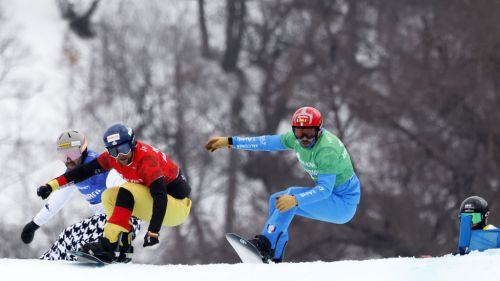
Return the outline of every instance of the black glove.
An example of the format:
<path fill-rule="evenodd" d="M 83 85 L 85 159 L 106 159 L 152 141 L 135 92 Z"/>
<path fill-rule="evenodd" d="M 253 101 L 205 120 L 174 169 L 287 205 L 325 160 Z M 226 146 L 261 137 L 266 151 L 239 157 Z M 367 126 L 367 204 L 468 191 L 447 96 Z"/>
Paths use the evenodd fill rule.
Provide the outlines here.
<path fill-rule="evenodd" d="M 37 195 L 43 199 L 46 199 L 50 195 L 52 191 L 52 187 L 49 185 L 48 184 L 38 187 L 37 191 Z"/>
<path fill-rule="evenodd" d="M 34 237 L 35 231 L 41 226 L 39 226 L 35 223 L 32 221 L 29 222 L 29 223 L 25 225 L 22 231 L 21 236 L 22 241 L 27 244 L 31 243 Z"/>
<path fill-rule="evenodd" d="M 144 238 L 144 242 L 143 247 L 153 246 L 154 245 L 159 243 L 159 233 L 153 233 L 155 232 L 148 231 L 145 236 Z"/>

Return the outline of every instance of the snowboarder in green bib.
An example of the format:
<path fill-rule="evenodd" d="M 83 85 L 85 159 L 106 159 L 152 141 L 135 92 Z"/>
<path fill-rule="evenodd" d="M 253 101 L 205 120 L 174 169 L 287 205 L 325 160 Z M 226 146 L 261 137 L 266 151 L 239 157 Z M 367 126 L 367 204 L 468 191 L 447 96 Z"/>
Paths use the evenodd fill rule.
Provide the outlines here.
<path fill-rule="evenodd" d="M 207 150 L 212 151 L 224 147 L 244 150 L 263 151 L 278 151 L 290 149 L 294 150 L 301 165 L 311 177 L 315 185 L 311 187 L 292 186 L 283 191 L 273 194 L 269 201 L 269 216 L 260 234 L 249 240 L 260 252 L 265 261 L 281 262 L 288 239 L 288 228 L 294 216 L 297 215 L 317 220 L 339 224 L 345 224 L 353 218 L 360 200 L 360 183 L 354 171 L 350 157 L 343 143 L 332 133 L 322 128 L 322 117 L 320 112 L 312 107 L 302 107 L 295 112 L 292 119 L 292 131 L 281 135 L 269 135 L 254 137 L 212 137 L 205 146 Z"/>

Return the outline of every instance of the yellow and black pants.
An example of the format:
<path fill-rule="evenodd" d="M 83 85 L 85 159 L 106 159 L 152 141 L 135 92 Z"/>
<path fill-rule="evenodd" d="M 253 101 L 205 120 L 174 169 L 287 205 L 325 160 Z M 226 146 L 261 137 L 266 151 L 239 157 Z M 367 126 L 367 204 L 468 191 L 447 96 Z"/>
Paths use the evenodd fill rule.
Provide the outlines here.
<path fill-rule="evenodd" d="M 104 228 L 104 237 L 108 238 L 112 244 L 116 242 L 121 232 L 129 232 L 131 229 L 129 222 L 131 216 L 134 216 L 141 220 L 150 221 L 152 216 L 153 204 L 153 198 L 148 187 L 138 184 L 126 182 L 119 187 L 109 188 L 102 194 L 102 200 L 108 220 Z M 181 199 L 166 194 L 168 202 L 165 215 L 162 224 L 164 226 L 176 226 L 182 224 L 188 217 L 192 203 L 188 197 Z M 188 185 L 184 180 L 181 184 Z M 172 188 L 176 188 L 174 185 Z"/>

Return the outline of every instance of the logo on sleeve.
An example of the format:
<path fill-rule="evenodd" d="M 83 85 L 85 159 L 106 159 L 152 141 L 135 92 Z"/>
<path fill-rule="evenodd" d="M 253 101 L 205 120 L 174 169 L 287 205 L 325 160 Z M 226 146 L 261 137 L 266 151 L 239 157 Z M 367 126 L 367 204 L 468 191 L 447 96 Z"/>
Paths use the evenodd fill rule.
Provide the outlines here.
<path fill-rule="evenodd" d="M 267 232 L 270 233 L 274 233 L 276 230 L 276 226 L 272 224 L 269 224 L 267 227 Z"/>

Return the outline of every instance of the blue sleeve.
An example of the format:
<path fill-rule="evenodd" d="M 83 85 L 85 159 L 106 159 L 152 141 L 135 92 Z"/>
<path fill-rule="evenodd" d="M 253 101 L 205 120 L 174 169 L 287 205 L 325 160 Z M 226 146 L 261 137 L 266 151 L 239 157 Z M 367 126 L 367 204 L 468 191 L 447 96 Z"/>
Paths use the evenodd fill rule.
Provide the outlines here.
<path fill-rule="evenodd" d="M 91 204 L 96 204 L 101 203 L 101 195 L 106 189 L 106 181 L 109 171 L 99 174 L 94 175 L 82 181 L 75 184 L 76 187 L 81 194 L 85 196 L 86 200 Z M 89 149 L 87 156 L 84 160 L 84 164 L 89 163 L 97 159 L 98 155 L 97 153 Z"/>
<path fill-rule="evenodd" d="M 459 240 L 458 247 L 458 251 L 460 255 L 463 255 L 469 252 L 470 240 L 471 242 L 472 217 L 461 214 L 460 217 Z"/>
<path fill-rule="evenodd" d="M 336 174 L 320 174 L 318 176 L 316 186 L 310 190 L 299 194 L 295 195 L 299 206 L 307 205 L 326 198 L 332 194 L 336 179 Z"/>
<path fill-rule="evenodd" d="M 277 151 L 286 150 L 287 148 L 282 144 L 281 139 L 281 135 L 264 135 L 266 136 L 252 137 L 238 137 L 236 136 L 232 137 L 232 142 L 233 148 L 242 150 L 263 151 Z"/>

